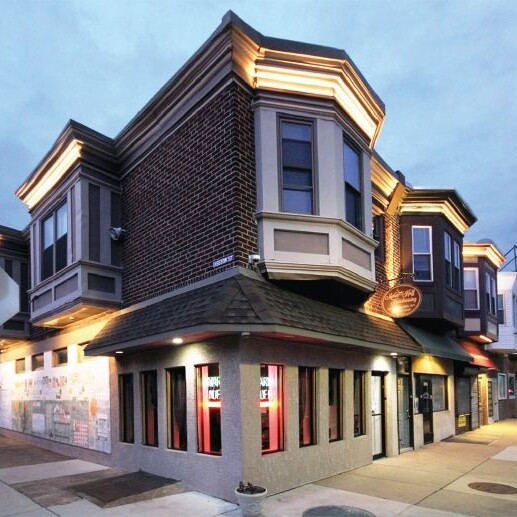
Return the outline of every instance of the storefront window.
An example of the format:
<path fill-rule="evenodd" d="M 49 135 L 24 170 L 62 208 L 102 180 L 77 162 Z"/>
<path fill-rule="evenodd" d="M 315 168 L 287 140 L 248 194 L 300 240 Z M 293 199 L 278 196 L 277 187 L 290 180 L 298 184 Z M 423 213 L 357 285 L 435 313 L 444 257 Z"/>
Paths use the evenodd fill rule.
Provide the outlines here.
<path fill-rule="evenodd" d="M 417 399 L 419 403 L 418 408 L 419 413 L 433 411 L 443 411 L 448 409 L 447 380 L 447 376 L 437 375 L 432 375 L 418 374 L 416 378 Z"/>
<path fill-rule="evenodd" d="M 168 448 L 180 450 L 187 450 L 187 434 L 186 411 L 186 376 L 184 367 L 172 368 L 167 370 L 167 396 L 168 430 Z"/>
<path fill-rule="evenodd" d="M 498 374 L 498 400 L 507 399 L 507 378 L 506 374 Z"/>
<path fill-rule="evenodd" d="M 329 369 L 329 412 L 328 416 L 329 422 L 329 441 L 334 441 L 342 439 L 342 388 L 341 390 L 342 382 L 342 371 L 337 369 Z"/>
<path fill-rule="evenodd" d="M 315 368 L 305 367 L 299 367 L 299 446 L 306 446 L 316 444 L 316 409 L 315 405 L 316 395 L 315 390 L 316 372 Z"/>
<path fill-rule="evenodd" d="M 120 421 L 119 425 L 120 429 L 120 441 L 128 443 L 134 443 L 134 403 L 133 380 L 133 374 L 123 374 L 119 375 L 119 415 Z"/>
<path fill-rule="evenodd" d="M 510 399 L 514 399 L 516 398 L 515 393 L 515 374 L 508 374 L 508 398 Z"/>
<path fill-rule="evenodd" d="M 210 364 L 196 367 L 197 403 L 198 443 L 198 450 L 203 453 L 217 455 L 221 455 L 221 402 L 220 387 L 219 364 Z"/>
<path fill-rule="evenodd" d="M 142 411 L 142 433 L 143 445 L 158 447 L 158 419 L 157 396 L 157 372 L 155 370 L 149 371 L 141 372 L 141 389 Z"/>
<path fill-rule="evenodd" d="M 274 452 L 283 450 L 283 397 L 282 393 L 283 385 L 283 366 L 262 364 L 260 370 L 260 399 L 261 421 L 262 452 Z"/>
<path fill-rule="evenodd" d="M 365 435 L 364 398 L 364 380 L 365 376 L 364 372 L 358 371 L 354 371 L 354 436 Z"/>

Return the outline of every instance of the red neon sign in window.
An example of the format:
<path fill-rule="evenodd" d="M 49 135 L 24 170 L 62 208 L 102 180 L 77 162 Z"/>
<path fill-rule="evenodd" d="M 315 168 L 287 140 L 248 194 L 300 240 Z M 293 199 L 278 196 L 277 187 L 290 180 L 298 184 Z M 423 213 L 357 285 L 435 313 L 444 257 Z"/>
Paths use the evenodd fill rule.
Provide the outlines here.
<path fill-rule="evenodd" d="M 268 365 L 262 364 L 260 372 L 260 399 L 262 438 L 262 452 L 273 452 L 283 450 L 283 425 L 282 402 L 282 366 L 276 365 Z"/>
<path fill-rule="evenodd" d="M 221 400 L 220 389 L 219 364 L 210 364 L 196 367 L 197 379 L 197 406 L 198 428 L 198 448 L 200 452 L 217 455 L 221 455 Z"/>

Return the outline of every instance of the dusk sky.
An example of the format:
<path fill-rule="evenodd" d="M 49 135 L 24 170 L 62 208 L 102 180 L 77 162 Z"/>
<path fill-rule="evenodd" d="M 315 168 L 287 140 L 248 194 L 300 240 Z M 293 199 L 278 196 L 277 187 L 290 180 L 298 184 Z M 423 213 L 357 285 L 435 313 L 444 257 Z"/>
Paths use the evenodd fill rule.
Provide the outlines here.
<path fill-rule="evenodd" d="M 376 1 L 290 0 L 233 1 L 121 0 L 1 0 L 0 27 L 0 224 L 21 229 L 30 221 L 26 208 L 13 193 L 48 151 L 69 119 L 73 119 L 113 138 L 213 32 L 228 8 L 264 35 L 326 45 L 346 50 L 386 106 L 387 117 L 376 149 L 392 168 L 401 170 L 413 186 L 455 188 L 479 218 L 467 235 L 467 240 L 492 239 L 504 254 L 517 242 L 517 165 L 513 163 L 517 126 L 517 0 Z"/>

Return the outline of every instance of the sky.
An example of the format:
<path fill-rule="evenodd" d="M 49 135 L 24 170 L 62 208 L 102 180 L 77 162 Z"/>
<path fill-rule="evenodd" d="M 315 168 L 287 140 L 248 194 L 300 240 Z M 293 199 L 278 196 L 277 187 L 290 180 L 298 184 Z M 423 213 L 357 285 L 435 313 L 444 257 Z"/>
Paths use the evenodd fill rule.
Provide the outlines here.
<path fill-rule="evenodd" d="M 466 235 L 468 241 L 490 238 L 504 254 L 517 242 L 517 165 L 514 157 L 517 128 L 517 0 L 280 0 L 240 1 L 212 0 L 2 0 L 0 22 L 0 225 L 23 229 L 31 217 L 14 193 L 54 143 L 70 118 L 113 138 L 213 32 L 229 8 L 264 35 L 336 47 L 345 50 L 386 105 L 387 116 L 376 149 L 393 169 L 402 171 L 412 186 L 456 189 L 479 219 Z"/>

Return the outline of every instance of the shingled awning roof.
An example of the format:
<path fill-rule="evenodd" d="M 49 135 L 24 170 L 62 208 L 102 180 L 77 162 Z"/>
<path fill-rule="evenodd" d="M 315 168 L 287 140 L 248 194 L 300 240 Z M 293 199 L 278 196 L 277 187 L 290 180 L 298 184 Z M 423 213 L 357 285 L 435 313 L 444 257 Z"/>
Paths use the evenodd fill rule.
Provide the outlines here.
<path fill-rule="evenodd" d="M 114 316 L 90 343 L 86 350 L 87 355 L 110 354 L 114 351 L 154 344 L 170 343 L 171 338 L 175 336 L 189 336 L 213 337 L 219 335 L 249 332 L 260 335 L 293 336 L 301 339 L 355 346 L 381 351 L 418 355 L 421 351 L 419 345 L 393 321 L 325 304 L 288 291 L 249 273 L 241 273 L 210 284 L 174 295 L 152 304 Z"/>

